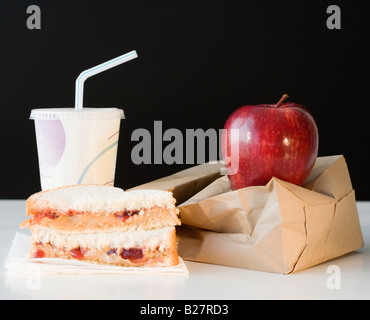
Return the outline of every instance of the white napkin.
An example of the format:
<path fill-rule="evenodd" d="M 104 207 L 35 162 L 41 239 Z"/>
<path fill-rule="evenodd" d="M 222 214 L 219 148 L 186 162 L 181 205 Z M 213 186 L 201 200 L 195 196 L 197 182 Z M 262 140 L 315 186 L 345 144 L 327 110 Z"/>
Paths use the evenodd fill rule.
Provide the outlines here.
<path fill-rule="evenodd" d="M 75 260 L 69 260 L 53 258 L 31 259 L 26 258 L 28 252 L 30 248 L 30 243 L 31 237 L 28 235 L 20 233 L 16 233 L 10 252 L 5 262 L 5 266 L 8 270 L 25 273 L 33 273 L 38 272 L 42 274 L 56 274 L 60 273 L 67 274 L 117 274 L 140 275 L 153 275 L 157 274 L 164 275 L 188 275 L 189 273 L 187 268 L 182 259 L 183 258 L 179 258 L 180 261 L 178 265 L 173 267 L 152 267 L 148 268 L 140 267 L 124 267 L 104 265 L 98 265 Z"/>

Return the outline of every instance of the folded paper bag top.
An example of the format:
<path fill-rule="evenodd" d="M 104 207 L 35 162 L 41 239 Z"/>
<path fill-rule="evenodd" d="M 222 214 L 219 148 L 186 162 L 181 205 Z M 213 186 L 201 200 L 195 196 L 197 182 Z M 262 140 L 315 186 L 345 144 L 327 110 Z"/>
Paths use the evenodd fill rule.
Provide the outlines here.
<path fill-rule="evenodd" d="M 183 200 L 180 206 L 180 215 L 183 225 L 179 230 L 179 252 L 184 259 L 263 271 L 286 274 L 299 271 L 363 247 L 363 241 L 354 194 L 346 162 L 343 156 L 318 158 L 315 166 L 305 185 L 301 187 L 273 178 L 266 186 L 245 188 L 235 191 L 230 190 L 227 178 L 219 176 L 219 168 L 212 163 L 192 168 L 169 177 L 145 185 L 145 188 L 157 188 L 170 189 Z M 203 188 L 194 188 L 199 185 Z"/>

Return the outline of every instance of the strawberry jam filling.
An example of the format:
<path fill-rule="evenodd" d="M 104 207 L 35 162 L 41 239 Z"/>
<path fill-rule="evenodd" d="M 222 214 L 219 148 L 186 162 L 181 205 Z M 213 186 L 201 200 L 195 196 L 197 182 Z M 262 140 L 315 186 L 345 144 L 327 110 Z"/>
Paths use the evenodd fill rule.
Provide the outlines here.
<path fill-rule="evenodd" d="M 123 248 L 120 253 L 119 255 L 122 259 L 131 261 L 131 262 L 135 263 L 135 261 L 143 259 L 144 255 L 142 249 L 138 248 L 133 248 L 127 249 Z M 88 250 L 87 249 L 75 248 L 70 251 L 70 255 L 75 259 L 79 260 L 83 260 Z M 117 254 L 117 250 L 116 249 L 112 249 L 106 253 L 109 256 Z"/>
<path fill-rule="evenodd" d="M 72 257 L 78 260 L 82 260 L 85 256 L 85 254 L 87 250 L 83 250 L 80 248 L 74 248 L 76 249 L 72 249 L 70 253 Z"/>
<path fill-rule="evenodd" d="M 112 255 L 116 255 L 117 253 L 117 249 L 112 249 L 106 253 L 108 254 L 106 255 L 110 255 L 108 256 Z"/>
<path fill-rule="evenodd" d="M 121 213 L 115 213 L 114 216 L 121 220 L 123 222 L 125 221 L 132 216 L 140 213 L 140 210 L 134 210 L 132 211 L 124 211 Z"/>
<path fill-rule="evenodd" d="M 135 266 L 141 266 L 149 261 L 155 261 L 159 262 L 163 260 L 163 255 L 166 254 L 158 249 L 160 248 L 154 248 L 149 250 L 142 248 L 109 248 L 102 249 L 90 248 L 76 247 L 72 249 L 68 249 L 63 247 L 57 247 L 50 243 L 46 243 L 37 242 L 34 245 L 31 255 L 32 259 L 41 258 L 51 258 L 74 259 L 81 261 L 97 261 L 104 264 L 126 265 L 129 261 Z"/>
<path fill-rule="evenodd" d="M 49 211 L 44 211 L 42 212 L 38 212 L 38 213 L 34 215 L 34 220 L 39 221 L 44 218 L 51 219 L 49 220 L 54 220 L 58 218 L 59 218 L 59 214 L 55 212 Z"/>
<path fill-rule="evenodd" d="M 128 261 L 134 262 L 143 258 L 143 250 L 139 248 L 131 248 L 129 249 L 122 249 L 120 253 L 120 257 L 125 260 L 130 260 Z"/>
<path fill-rule="evenodd" d="M 135 263 L 135 261 L 143 259 L 144 256 L 143 251 L 141 248 L 133 248 L 127 249 L 123 248 L 120 252 L 119 256 L 123 259 L 128 260 L 134 263 Z M 88 249 L 75 248 L 70 251 L 70 255 L 75 259 L 79 260 L 83 260 L 88 252 Z M 118 254 L 117 253 L 117 249 L 112 249 L 106 253 L 109 256 Z M 40 251 L 42 250 L 37 250 Z"/>
<path fill-rule="evenodd" d="M 32 220 L 32 224 L 38 224 L 43 219 L 55 220 L 59 218 L 61 215 L 60 213 L 53 211 L 55 210 L 46 209 L 37 212 L 33 215 Z M 124 210 L 126 211 L 118 212 L 114 213 L 114 216 L 123 222 L 124 222 L 131 217 L 140 213 L 140 210 Z M 72 210 L 70 210 L 64 214 L 62 215 L 69 217 L 75 216 L 78 215 L 82 215 L 85 213 Z"/>
<path fill-rule="evenodd" d="M 33 253 L 33 258 L 35 259 L 40 258 L 44 258 L 45 256 L 45 252 L 42 250 L 39 249 L 37 250 Z"/>
<path fill-rule="evenodd" d="M 46 218 L 52 220 L 58 219 L 60 216 L 61 215 L 57 212 L 55 212 L 55 210 L 46 209 L 37 212 L 34 214 L 32 219 L 34 223 L 39 223 L 42 219 Z M 76 215 L 81 214 L 80 212 L 72 210 L 68 210 L 68 211 L 66 214 L 66 216 L 70 217 Z"/>

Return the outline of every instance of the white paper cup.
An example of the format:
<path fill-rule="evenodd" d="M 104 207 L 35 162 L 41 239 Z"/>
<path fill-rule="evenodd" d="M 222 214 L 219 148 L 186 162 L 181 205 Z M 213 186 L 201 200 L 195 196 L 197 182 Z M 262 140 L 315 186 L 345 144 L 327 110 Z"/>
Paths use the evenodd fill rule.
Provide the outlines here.
<path fill-rule="evenodd" d="M 72 108 L 55 109 L 38 109 L 32 110 L 30 118 L 35 121 L 36 136 L 39 162 L 41 186 L 43 190 L 72 185 L 84 184 L 114 185 L 117 151 L 121 119 L 125 119 L 123 110 L 114 108 L 86 108 L 79 110 Z"/>

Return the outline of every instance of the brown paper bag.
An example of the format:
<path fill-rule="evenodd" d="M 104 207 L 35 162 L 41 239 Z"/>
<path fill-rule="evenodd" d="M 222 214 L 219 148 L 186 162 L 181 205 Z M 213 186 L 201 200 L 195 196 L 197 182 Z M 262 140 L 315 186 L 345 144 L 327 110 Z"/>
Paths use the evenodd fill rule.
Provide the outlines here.
<path fill-rule="evenodd" d="M 343 156 L 319 157 L 305 185 L 301 187 L 273 178 L 265 187 L 250 187 L 231 192 L 227 177 L 220 174 L 221 164 L 204 164 L 136 188 L 134 189 L 152 189 L 171 190 L 178 201 L 182 226 L 178 229 L 179 243 L 179 253 L 184 259 L 269 272 L 287 274 L 302 270 L 363 247 L 363 241 L 356 204 L 355 196 L 345 160 Z"/>

